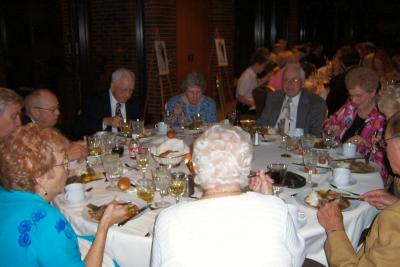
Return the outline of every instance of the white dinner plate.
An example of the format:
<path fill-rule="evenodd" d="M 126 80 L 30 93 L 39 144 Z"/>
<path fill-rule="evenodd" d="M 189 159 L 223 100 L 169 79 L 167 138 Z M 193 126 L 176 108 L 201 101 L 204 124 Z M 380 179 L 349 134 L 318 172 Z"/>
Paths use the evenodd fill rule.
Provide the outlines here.
<path fill-rule="evenodd" d="M 295 197 L 296 201 L 301 205 L 309 209 L 316 210 L 318 210 L 317 209 L 309 205 L 305 202 L 305 198 L 311 193 L 312 189 L 311 188 L 307 188 L 297 193 L 297 195 Z M 346 209 L 342 210 L 342 212 L 350 211 L 355 209 L 359 206 L 360 202 L 357 200 L 349 200 L 350 202 L 350 207 L 349 207 Z M 315 191 L 319 190 L 323 188 L 317 188 L 319 189 L 315 189 Z M 323 190 L 327 190 L 325 189 L 323 189 Z"/>

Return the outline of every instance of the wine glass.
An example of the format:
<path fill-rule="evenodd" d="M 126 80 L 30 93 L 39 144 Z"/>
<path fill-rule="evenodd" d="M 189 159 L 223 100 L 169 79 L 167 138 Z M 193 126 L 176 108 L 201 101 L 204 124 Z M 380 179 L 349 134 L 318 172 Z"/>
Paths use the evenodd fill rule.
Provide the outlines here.
<path fill-rule="evenodd" d="M 333 145 L 334 147 L 336 143 L 335 138 L 335 136 L 331 130 L 327 130 L 323 132 L 323 140 L 325 144 L 329 149 L 333 147 Z"/>
<path fill-rule="evenodd" d="M 146 148 L 142 147 L 136 154 L 136 162 L 138 166 L 142 171 L 142 177 L 145 178 L 146 169 L 147 169 L 149 162 L 149 154 L 150 156 L 149 148 Z"/>
<path fill-rule="evenodd" d="M 304 151 L 303 158 L 304 166 L 307 168 L 308 172 L 307 184 L 311 186 L 312 187 L 316 187 L 317 185 L 316 183 L 312 182 L 312 179 L 313 169 L 317 167 L 318 157 L 317 151 L 313 149 L 309 149 Z"/>
<path fill-rule="evenodd" d="M 101 157 L 102 161 L 103 167 L 110 182 L 112 183 L 106 188 L 112 190 L 116 189 L 116 180 L 117 180 L 121 177 L 123 169 L 122 165 L 119 159 L 119 155 L 115 154 L 105 154 Z"/>
<path fill-rule="evenodd" d="M 183 194 L 185 189 L 185 173 L 179 172 L 173 172 L 172 174 L 171 172 L 171 177 L 170 179 L 168 191 L 170 195 L 174 197 L 177 203 L 179 202 L 180 198 Z"/>
<path fill-rule="evenodd" d="M 313 136 L 306 134 L 308 135 L 304 135 L 301 139 L 301 143 L 303 151 L 309 150 L 313 148 L 314 146 L 314 144 L 315 140 Z"/>
<path fill-rule="evenodd" d="M 152 202 L 154 197 L 155 187 L 153 180 L 144 178 L 137 181 L 137 188 L 136 186 L 137 192 L 137 196 L 148 203 Z"/>
<path fill-rule="evenodd" d="M 155 202 L 154 205 L 155 208 L 162 208 L 166 207 L 170 205 L 170 203 L 165 201 L 164 197 L 168 195 L 168 191 L 170 179 L 171 173 L 170 175 L 170 170 L 165 166 L 158 166 L 153 172 L 153 179 L 155 184 L 155 188 L 159 193 L 161 197 L 161 201 L 159 202 Z"/>
<path fill-rule="evenodd" d="M 282 186 L 283 186 L 287 170 L 287 165 L 283 163 L 272 163 L 268 165 L 269 174 L 271 178 L 274 182 L 273 185 L 274 193 L 278 196 L 280 192 L 282 192 L 283 191 Z"/>

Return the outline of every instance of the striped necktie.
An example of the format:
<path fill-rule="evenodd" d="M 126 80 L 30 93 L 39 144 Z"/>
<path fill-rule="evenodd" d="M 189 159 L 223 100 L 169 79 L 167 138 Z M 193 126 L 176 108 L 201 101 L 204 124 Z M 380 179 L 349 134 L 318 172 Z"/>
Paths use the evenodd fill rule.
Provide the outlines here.
<path fill-rule="evenodd" d="M 115 112 L 115 116 L 119 116 L 123 119 L 122 113 L 121 110 L 121 103 L 117 103 L 116 106 Z"/>

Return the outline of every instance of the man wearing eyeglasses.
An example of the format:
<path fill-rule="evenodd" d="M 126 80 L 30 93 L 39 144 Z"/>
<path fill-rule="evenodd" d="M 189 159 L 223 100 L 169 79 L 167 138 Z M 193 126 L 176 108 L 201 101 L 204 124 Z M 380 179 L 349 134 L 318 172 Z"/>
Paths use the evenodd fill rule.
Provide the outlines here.
<path fill-rule="evenodd" d="M 325 118 L 327 111 L 326 103 L 322 98 L 309 92 L 303 90 L 305 77 L 305 74 L 302 68 L 296 64 L 288 64 L 283 71 L 283 90 L 268 93 L 266 100 L 265 107 L 260 117 L 257 121 L 257 125 L 275 127 L 282 127 L 284 132 L 285 133 L 290 135 L 297 128 L 301 128 L 304 130 L 304 134 L 311 134 L 317 136 L 321 136 L 322 130 L 322 124 Z"/>
<path fill-rule="evenodd" d="M 58 118 L 60 114 L 59 107 L 59 103 L 57 98 L 55 94 L 50 91 L 46 89 L 38 89 L 29 94 L 25 99 L 25 109 L 26 113 L 23 119 L 23 124 L 33 122 L 43 128 L 49 128 L 53 127 L 57 124 Z M 77 142 L 72 142 L 67 151 L 67 153 L 69 160 L 74 160 L 83 158 L 86 154 L 86 145 L 82 140 Z"/>

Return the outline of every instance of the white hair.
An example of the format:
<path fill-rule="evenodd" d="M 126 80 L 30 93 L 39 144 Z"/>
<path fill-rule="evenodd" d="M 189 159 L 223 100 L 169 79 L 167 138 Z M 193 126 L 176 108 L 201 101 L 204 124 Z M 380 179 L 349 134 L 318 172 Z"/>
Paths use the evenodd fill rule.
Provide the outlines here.
<path fill-rule="evenodd" d="M 113 84 L 117 83 L 123 78 L 129 78 L 133 81 L 135 81 L 135 75 L 131 70 L 124 68 L 120 68 L 116 70 L 112 73 L 111 80 L 111 84 Z"/>
<path fill-rule="evenodd" d="M 193 160 L 195 164 L 196 173 L 195 182 L 200 185 L 203 189 L 210 189 L 219 184 L 223 185 L 228 184 L 238 184 L 242 187 L 248 186 L 248 177 L 250 170 L 253 153 L 250 135 L 238 127 L 220 124 L 216 124 L 209 129 L 195 141 L 194 146 Z"/>
<path fill-rule="evenodd" d="M 292 63 L 288 64 L 284 67 L 283 72 L 283 77 L 285 77 L 285 73 L 289 70 L 294 70 L 298 71 L 299 74 L 301 79 L 304 80 L 305 80 L 305 73 L 302 67 L 299 65 L 295 63 Z"/>

